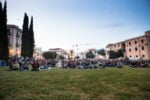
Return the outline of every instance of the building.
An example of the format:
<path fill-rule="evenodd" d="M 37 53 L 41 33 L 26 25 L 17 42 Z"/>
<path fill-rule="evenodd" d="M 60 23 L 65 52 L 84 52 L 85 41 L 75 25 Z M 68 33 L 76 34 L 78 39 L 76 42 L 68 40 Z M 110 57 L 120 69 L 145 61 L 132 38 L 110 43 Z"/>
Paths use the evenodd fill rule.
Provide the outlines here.
<path fill-rule="evenodd" d="M 82 59 L 86 59 L 86 51 L 84 52 L 78 52 L 79 59 L 84 60 Z"/>
<path fill-rule="evenodd" d="M 51 52 L 56 52 L 57 55 L 57 59 L 60 57 L 58 56 L 62 56 L 61 55 L 65 57 L 63 58 L 67 58 L 67 51 L 61 48 L 52 48 L 48 50 Z"/>
<path fill-rule="evenodd" d="M 35 47 L 33 57 L 36 59 L 43 59 L 42 52 L 42 48 L 40 47 Z"/>
<path fill-rule="evenodd" d="M 137 60 L 141 59 L 146 60 L 150 60 L 150 31 L 146 31 L 148 32 L 144 32 L 146 33 L 142 36 L 137 37 L 129 39 L 125 41 L 126 51 L 126 57 L 127 57 L 132 60 Z"/>
<path fill-rule="evenodd" d="M 137 37 L 133 37 L 135 38 L 128 39 L 122 42 L 120 42 L 113 44 L 108 44 L 106 47 L 106 58 L 109 59 L 109 51 L 111 50 L 116 51 L 120 49 L 124 50 L 125 51 L 124 53 L 124 57 L 125 57 L 131 60 L 150 60 L 150 30 L 148 31 L 146 31 L 144 35 Z"/>
<path fill-rule="evenodd" d="M 74 60 L 75 58 L 75 54 L 73 49 L 69 50 L 68 56 L 69 60 Z"/>
<path fill-rule="evenodd" d="M 9 43 L 8 41 L 9 51 L 9 55 L 10 57 L 14 56 L 19 57 L 21 56 L 21 45 L 22 41 L 21 43 L 22 39 L 21 41 L 22 35 L 22 31 L 18 26 L 14 25 L 7 25 L 8 39 Z"/>

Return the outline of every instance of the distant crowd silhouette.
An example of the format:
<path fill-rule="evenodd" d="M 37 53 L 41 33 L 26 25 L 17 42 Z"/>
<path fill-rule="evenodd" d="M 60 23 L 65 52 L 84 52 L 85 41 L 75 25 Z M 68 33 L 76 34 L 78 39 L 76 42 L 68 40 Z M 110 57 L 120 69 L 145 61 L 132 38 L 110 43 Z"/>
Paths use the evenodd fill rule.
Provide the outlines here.
<path fill-rule="evenodd" d="M 49 69 L 53 67 L 57 67 L 58 65 L 58 61 L 60 65 L 59 66 L 63 68 L 71 68 L 88 69 L 100 68 L 111 67 L 121 68 L 124 66 L 122 65 L 127 65 L 131 67 L 138 68 L 144 68 L 149 67 L 150 61 L 140 60 L 136 61 L 126 60 L 101 60 L 103 59 L 95 60 L 91 60 L 87 59 L 81 60 L 67 60 L 69 61 L 63 60 L 53 60 L 37 59 L 31 58 L 25 57 L 27 58 L 19 57 L 21 58 L 13 57 L 8 60 L 7 65 L 9 66 L 9 70 L 16 70 L 25 71 L 29 70 L 36 71 L 47 69 Z"/>

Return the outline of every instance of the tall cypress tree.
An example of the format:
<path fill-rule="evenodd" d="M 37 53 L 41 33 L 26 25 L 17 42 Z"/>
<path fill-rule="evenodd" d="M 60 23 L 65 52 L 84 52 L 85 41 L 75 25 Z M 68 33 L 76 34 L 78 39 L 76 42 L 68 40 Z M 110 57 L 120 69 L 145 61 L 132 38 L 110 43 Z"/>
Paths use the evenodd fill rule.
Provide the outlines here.
<path fill-rule="evenodd" d="M 29 57 L 32 57 L 33 55 L 34 49 L 35 43 L 34 45 L 35 40 L 34 42 L 34 37 L 33 24 L 33 17 L 32 15 L 30 24 L 29 29 L 29 43 L 30 41 L 29 46 Z"/>
<path fill-rule="evenodd" d="M 3 48 L 2 45 L 3 40 L 2 27 L 2 19 L 3 21 L 2 16 L 2 4 L 0 0 L 0 59 L 1 61 L 3 57 L 2 56 L 3 51 L 2 48 Z"/>
<path fill-rule="evenodd" d="M 28 26 L 29 20 L 28 21 L 28 16 L 25 12 L 24 16 L 23 25 L 22 37 L 22 41 L 21 52 L 21 56 L 26 57 L 30 56 L 29 55 L 29 37 L 28 32 L 29 34 L 28 30 Z"/>
<path fill-rule="evenodd" d="M 7 27 L 7 4 L 6 0 L 5 0 L 4 7 L 2 13 L 2 14 L 3 28 L 2 26 L 3 30 L 3 33 L 2 31 L 3 35 L 3 43 L 2 41 L 3 45 L 2 44 L 3 48 L 2 46 L 3 51 L 2 56 L 3 56 L 3 60 L 6 60 L 7 62 L 9 55 L 8 44 L 8 40 Z"/>

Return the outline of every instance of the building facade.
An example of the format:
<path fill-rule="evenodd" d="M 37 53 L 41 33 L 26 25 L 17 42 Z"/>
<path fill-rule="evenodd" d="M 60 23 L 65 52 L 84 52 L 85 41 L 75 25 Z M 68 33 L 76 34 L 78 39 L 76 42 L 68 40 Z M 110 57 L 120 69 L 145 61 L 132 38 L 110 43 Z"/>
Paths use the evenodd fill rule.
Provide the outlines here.
<path fill-rule="evenodd" d="M 18 26 L 14 25 L 7 25 L 8 39 L 9 52 L 9 56 L 12 57 L 14 56 L 19 57 L 21 56 L 21 47 L 22 39 L 21 41 L 22 35 L 22 31 Z"/>
<path fill-rule="evenodd" d="M 150 31 L 145 32 L 145 35 L 141 36 L 126 40 L 125 42 L 126 48 L 126 57 L 132 60 L 140 60 L 138 59 L 146 60 L 150 60 Z"/>
<path fill-rule="evenodd" d="M 115 51 L 121 49 L 125 51 L 124 54 L 124 59 L 125 57 L 131 60 L 150 60 L 150 30 L 148 31 L 146 31 L 144 35 L 137 37 L 133 37 L 135 38 L 128 39 L 122 42 L 113 44 L 110 44 L 106 46 L 106 58 L 109 59 L 109 51 L 111 50 Z M 120 43 L 120 48 L 119 46 Z"/>
<path fill-rule="evenodd" d="M 43 59 L 42 52 L 42 48 L 40 47 L 35 47 L 33 55 L 34 59 Z"/>
<path fill-rule="evenodd" d="M 64 56 L 64 58 L 67 58 L 67 51 L 61 48 L 52 48 L 48 50 L 51 52 L 56 52 L 57 56 L 57 60 L 61 55 Z"/>

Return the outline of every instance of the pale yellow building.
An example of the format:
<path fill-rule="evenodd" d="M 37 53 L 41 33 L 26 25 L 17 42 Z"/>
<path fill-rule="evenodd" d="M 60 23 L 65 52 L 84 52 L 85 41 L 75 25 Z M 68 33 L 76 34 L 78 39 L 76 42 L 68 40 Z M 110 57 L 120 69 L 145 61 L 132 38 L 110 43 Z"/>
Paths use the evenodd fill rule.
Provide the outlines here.
<path fill-rule="evenodd" d="M 21 48 L 22 38 L 21 40 L 22 36 L 22 31 L 18 26 L 14 25 L 7 25 L 8 40 L 9 42 L 8 41 L 9 51 L 9 55 L 10 57 L 15 56 L 20 57 L 21 55 Z"/>

